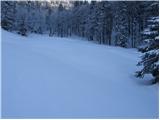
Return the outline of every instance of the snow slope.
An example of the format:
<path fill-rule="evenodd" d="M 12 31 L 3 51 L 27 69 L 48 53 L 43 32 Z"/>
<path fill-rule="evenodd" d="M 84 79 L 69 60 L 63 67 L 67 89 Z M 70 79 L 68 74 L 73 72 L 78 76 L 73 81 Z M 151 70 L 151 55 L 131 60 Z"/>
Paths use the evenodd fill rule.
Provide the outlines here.
<path fill-rule="evenodd" d="M 100 45 L 96 44 L 76 38 L 67 38 L 49 37 L 46 35 L 35 35 L 33 34 L 28 37 L 23 37 L 16 34 L 7 32 L 2 29 L 2 117 L 5 118 L 158 118 L 158 85 L 144 85 L 138 82 L 137 78 L 134 77 L 134 73 L 137 69 L 136 65 L 138 60 L 139 55 L 135 49 L 125 49 L 117 47 L 111 47 L 104 45 Z"/>

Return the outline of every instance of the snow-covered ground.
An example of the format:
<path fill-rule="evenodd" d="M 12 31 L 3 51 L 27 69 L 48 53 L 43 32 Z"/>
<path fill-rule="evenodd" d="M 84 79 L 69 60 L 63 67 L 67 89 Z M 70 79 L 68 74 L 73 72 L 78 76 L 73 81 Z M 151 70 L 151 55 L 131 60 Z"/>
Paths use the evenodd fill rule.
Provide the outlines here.
<path fill-rule="evenodd" d="M 46 35 L 36 35 L 32 34 L 27 37 L 23 37 L 16 34 L 7 32 L 2 29 L 2 117 L 5 118 L 158 118 L 158 85 L 146 85 L 142 84 L 134 77 L 134 73 L 137 69 L 136 65 L 139 58 L 139 53 L 134 49 L 127 49 L 116 47 L 111 47 L 104 45 L 100 45 L 90 42 L 78 39 L 79 38 L 67 38 L 49 37 Z"/>

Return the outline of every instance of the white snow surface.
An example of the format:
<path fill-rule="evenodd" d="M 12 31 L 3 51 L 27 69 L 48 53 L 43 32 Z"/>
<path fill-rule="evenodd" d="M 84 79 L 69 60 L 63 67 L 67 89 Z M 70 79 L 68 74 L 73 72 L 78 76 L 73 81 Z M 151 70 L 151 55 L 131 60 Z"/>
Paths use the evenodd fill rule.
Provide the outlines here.
<path fill-rule="evenodd" d="M 137 69 L 136 65 L 139 60 L 139 53 L 134 49 L 126 49 L 118 47 L 112 47 L 105 45 L 101 45 L 86 41 L 77 37 L 68 38 L 52 37 L 48 37 L 48 35 L 38 35 L 32 34 L 27 37 L 23 37 L 19 35 L 2 30 L 2 118 L 158 118 L 158 93 L 159 85 L 147 85 L 141 84 L 141 80 L 134 77 L 134 73 Z"/>

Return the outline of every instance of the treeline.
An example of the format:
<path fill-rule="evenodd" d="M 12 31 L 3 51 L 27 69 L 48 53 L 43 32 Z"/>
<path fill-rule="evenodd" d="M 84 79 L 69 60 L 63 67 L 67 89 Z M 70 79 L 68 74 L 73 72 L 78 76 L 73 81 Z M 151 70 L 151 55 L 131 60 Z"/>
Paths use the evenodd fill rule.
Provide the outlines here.
<path fill-rule="evenodd" d="M 98 1 L 100 2 L 94 1 L 89 2 L 85 1 L 68 1 L 70 2 L 60 1 L 61 2 L 55 1 L 48 2 L 44 1 L 2 1 L 1 3 L 2 12 L 1 23 L 3 28 L 11 31 L 13 30 L 17 32 L 22 35 L 26 35 L 31 32 L 43 34 L 44 32 L 49 31 L 49 36 L 56 35 L 63 37 L 66 36 L 71 36 L 72 34 L 87 38 L 88 40 L 98 42 L 96 43 L 127 47 L 137 47 L 142 41 L 143 36 L 141 33 L 147 25 L 147 18 L 154 16 L 158 16 L 158 1 Z"/>

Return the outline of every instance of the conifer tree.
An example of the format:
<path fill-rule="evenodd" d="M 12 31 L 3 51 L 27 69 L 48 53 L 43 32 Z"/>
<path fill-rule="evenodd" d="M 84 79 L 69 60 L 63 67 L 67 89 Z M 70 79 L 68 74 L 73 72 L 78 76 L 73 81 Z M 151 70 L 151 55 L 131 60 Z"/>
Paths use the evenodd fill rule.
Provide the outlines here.
<path fill-rule="evenodd" d="M 18 34 L 21 34 L 23 36 L 27 36 L 27 28 L 25 20 L 25 18 L 22 18 L 20 23 L 19 26 Z"/>
<path fill-rule="evenodd" d="M 144 31 L 144 33 L 143 31 L 145 45 L 142 46 L 144 47 L 140 47 L 139 50 L 140 51 L 145 55 L 142 56 L 142 60 L 138 63 L 138 65 L 142 65 L 143 66 L 142 70 L 136 72 L 136 76 L 139 77 L 144 77 L 145 74 L 152 74 L 152 75 L 154 78 L 153 83 L 157 83 L 159 80 L 159 18 L 157 17 L 150 17 L 148 21 L 148 25 L 147 27 Z"/>
<path fill-rule="evenodd" d="M 1 17 L 1 22 L 2 28 L 4 28 L 6 30 L 12 31 L 14 28 L 13 29 L 14 25 L 15 18 L 14 14 L 15 16 L 15 3 L 17 2 L 13 1 L 1 1 L 1 10 L 2 10 L 1 14 L 2 12 Z"/>

